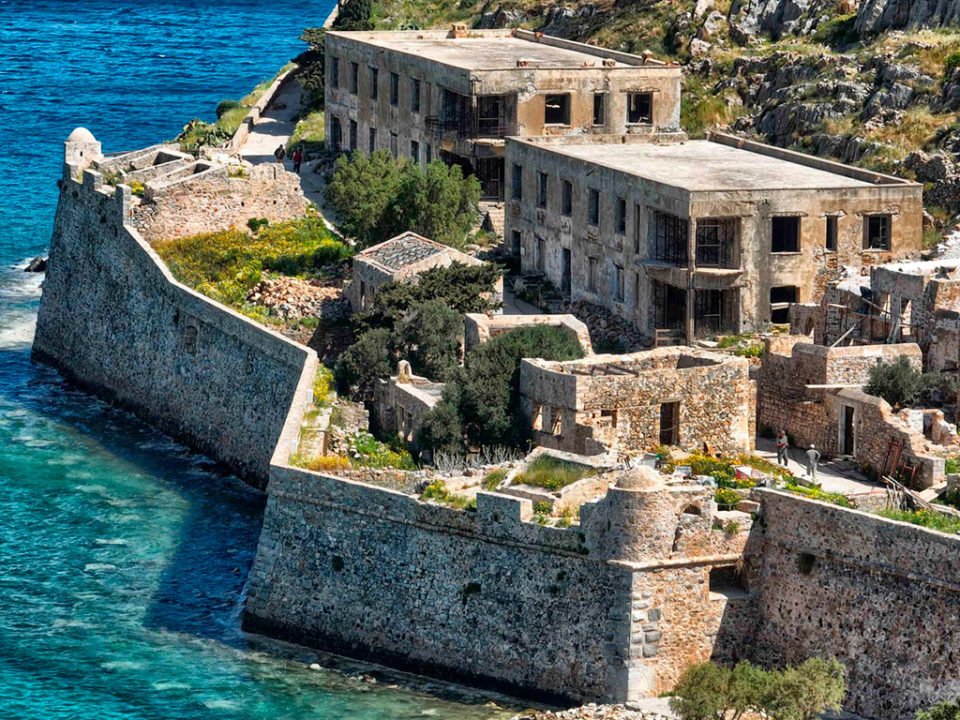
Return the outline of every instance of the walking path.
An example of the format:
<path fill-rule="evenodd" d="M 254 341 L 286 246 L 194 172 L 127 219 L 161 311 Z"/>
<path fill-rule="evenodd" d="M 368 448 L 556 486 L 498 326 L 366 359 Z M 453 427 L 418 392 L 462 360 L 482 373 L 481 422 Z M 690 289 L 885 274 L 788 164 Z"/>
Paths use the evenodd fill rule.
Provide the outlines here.
<path fill-rule="evenodd" d="M 269 162 L 275 162 L 274 153 L 280 144 L 287 145 L 294 131 L 300 102 L 300 86 L 298 82 L 286 82 L 281 87 L 277 95 L 256 124 L 240 148 L 239 153 L 242 159 L 254 164 Z"/>
<path fill-rule="evenodd" d="M 817 470 L 817 481 L 824 491 L 852 495 L 875 494 L 886 495 L 885 487 L 871 481 L 864 475 L 841 460 L 820 463 Z M 809 480 L 803 448 L 791 447 L 789 451 L 788 468 L 796 477 Z M 756 455 L 773 463 L 777 463 L 775 441 L 771 439 L 758 437 L 756 444 Z"/>

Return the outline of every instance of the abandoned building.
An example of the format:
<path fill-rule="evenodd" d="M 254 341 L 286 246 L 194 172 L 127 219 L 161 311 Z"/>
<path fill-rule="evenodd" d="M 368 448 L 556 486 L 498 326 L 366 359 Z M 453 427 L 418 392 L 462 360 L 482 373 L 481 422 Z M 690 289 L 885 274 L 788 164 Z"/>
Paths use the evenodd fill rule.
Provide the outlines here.
<path fill-rule="evenodd" d="M 591 355 L 593 351 L 589 330 L 586 325 L 571 314 L 538 314 L 522 315 L 467 313 L 464 319 L 464 352 L 468 353 L 478 345 L 500 335 L 520 328 L 541 325 L 547 325 L 561 329 L 576 338 L 585 355 Z"/>
<path fill-rule="evenodd" d="M 923 352 L 925 369 L 929 371 L 956 371 L 960 365 L 960 277 L 958 260 L 936 261 L 892 263 L 871 268 L 869 277 L 849 278 L 830 286 L 819 303 L 797 304 L 790 308 L 791 333 L 810 335 L 817 344 L 917 343 Z"/>
<path fill-rule="evenodd" d="M 615 451 L 628 457 L 662 445 L 697 451 L 706 445 L 715 451 L 732 454 L 751 451 L 753 444 L 754 391 L 749 376 L 748 360 L 684 347 L 668 347 L 626 355 L 597 355 L 573 361 L 550 361 L 529 358 L 521 361 L 520 391 L 533 425 L 535 445 L 588 455 Z"/>
<path fill-rule="evenodd" d="M 406 442 L 412 442 L 418 429 L 429 412 L 440 402 L 444 385 L 414 374 L 408 361 L 399 361 L 396 375 L 386 380 L 380 380 L 375 388 L 373 407 L 373 419 L 379 432 L 390 435 L 395 434 Z"/>
<path fill-rule="evenodd" d="M 344 292 L 355 312 L 365 309 L 381 286 L 394 281 L 405 281 L 416 282 L 416 277 L 427 270 L 438 267 L 448 267 L 456 263 L 467 265 L 482 265 L 483 261 L 412 232 L 406 232 L 384 242 L 366 249 L 356 255 L 353 260 L 353 279 Z M 494 290 L 502 298 L 502 278 Z"/>
<path fill-rule="evenodd" d="M 504 137 L 513 135 L 528 136 L 592 132 L 648 134 L 679 131 L 681 68 L 651 59 L 521 30 L 468 30 L 456 25 L 451 31 L 329 32 L 325 36 L 326 78 L 326 139 L 333 150 L 371 152 L 380 149 L 426 164 L 437 158 L 462 167 L 481 181 L 485 200 L 504 199 Z"/>
<path fill-rule="evenodd" d="M 870 369 L 879 361 L 891 362 L 899 357 L 907 357 L 912 366 L 919 370 L 922 362 L 922 352 L 915 343 L 833 347 L 812 344 L 805 336 L 788 335 L 768 337 L 757 381 L 757 420 L 760 430 L 769 434 L 785 429 L 794 446 L 804 448 L 814 445 L 826 456 L 848 457 L 877 477 L 898 475 L 915 488 L 927 488 L 944 480 L 944 456 L 956 453 L 956 431 L 945 419 L 941 410 L 907 409 L 896 412 L 883 399 L 866 394 L 861 390 L 868 380 Z"/>
<path fill-rule="evenodd" d="M 916 183 L 721 134 L 713 134 L 705 141 L 667 142 L 631 135 L 507 139 L 506 158 L 509 191 L 505 222 L 505 248 L 520 256 L 523 273 L 543 275 L 570 298 L 600 305 L 633 322 L 651 340 L 670 335 L 686 343 L 702 336 L 758 330 L 770 323 L 787 323 L 790 303 L 818 301 L 827 285 L 846 269 L 878 265 L 920 250 L 922 222 L 922 186 Z"/>

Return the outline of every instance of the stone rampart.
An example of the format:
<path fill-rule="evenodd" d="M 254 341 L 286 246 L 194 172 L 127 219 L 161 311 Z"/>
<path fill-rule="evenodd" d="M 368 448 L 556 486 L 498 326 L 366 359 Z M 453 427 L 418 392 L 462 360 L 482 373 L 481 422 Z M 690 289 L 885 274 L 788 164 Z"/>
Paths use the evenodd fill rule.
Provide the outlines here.
<path fill-rule="evenodd" d="M 309 393 L 317 362 L 315 353 L 178 283 L 131 223 L 131 200 L 129 188 L 104 186 L 100 174 L 87 169 L 78 183 L 78 174 L 68 166 L 63 179 L 34 345 L 34 356 L 56 365 L 68 377 L 224 463 L 256 486 L 265 484 L 269 464 L 289 414 Z"/>
<path fill-rule="evenodd" d="M 960 657 L 955 650 L 960 642 L 960 568 L 956 561 L 960 548 L 959 538 L 868 514 L 802 499 L 782 492 L 760 491 L 763 501 L 762 551 L 756 557 L 760 565 L 754 583 L 759 611 L 756 658 L 773 663 L 798 663 L 810 656 L 837 657 L 848 669 L 847 709 L 863 716 L 888 720 L 912 720 L 916 708 L 960 696 Z"/>

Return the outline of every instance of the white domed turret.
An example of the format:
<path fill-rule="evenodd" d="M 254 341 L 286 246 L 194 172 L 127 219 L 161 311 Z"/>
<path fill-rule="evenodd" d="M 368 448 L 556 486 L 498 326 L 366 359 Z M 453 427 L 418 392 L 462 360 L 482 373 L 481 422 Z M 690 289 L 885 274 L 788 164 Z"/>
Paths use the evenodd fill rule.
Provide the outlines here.
<path fill-rule="evenodd" d="M 87 167 L 93 162 L 102 159 L 101 145 L 89 130 L 79 126 L 70 134 L 65 143 L 65 164 L 70 166 L 74 173 Z"/>

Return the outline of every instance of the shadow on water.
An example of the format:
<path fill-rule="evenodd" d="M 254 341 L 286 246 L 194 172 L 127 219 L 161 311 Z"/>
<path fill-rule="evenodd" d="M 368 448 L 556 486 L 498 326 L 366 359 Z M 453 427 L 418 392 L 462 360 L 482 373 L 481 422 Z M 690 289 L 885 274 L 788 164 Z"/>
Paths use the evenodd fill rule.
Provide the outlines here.
<path fill-rule="evenodd" d="M 293 660 L 300 664 L 317 663 L 346 677 L 361 677 L 445 701 L 478 706 L 494 701 L 502 707 L 515 706 L 515 701 L 498 693 L 477 690 L 444 681 L 409 674 L 376 665 L 244 633 L 240 628 L 244 586 L 255 556 L 266 496 L 220 470 L 214 462 L 176 443 L 132 415 L 95 399 L 62 377 L 51 367 L 31 363 L 28 348 L 0 348 L 0 404 L 10 403 L 46 417 L 87 444 L 95 445 L 175 493 L 181 502 L 178 535 L 146 607 L 142 620 L 144 629 L 182 634 L 218 643 L 237 650 L 261 652 L 281 660 Z"/>

